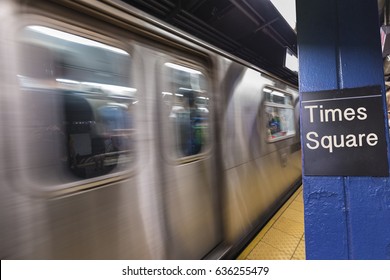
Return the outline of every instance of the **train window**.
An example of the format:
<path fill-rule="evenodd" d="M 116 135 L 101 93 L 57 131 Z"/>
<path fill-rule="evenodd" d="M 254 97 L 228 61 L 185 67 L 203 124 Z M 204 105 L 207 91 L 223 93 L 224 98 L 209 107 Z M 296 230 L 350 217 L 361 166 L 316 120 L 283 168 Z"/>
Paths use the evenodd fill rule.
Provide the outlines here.
<path fill-rule="evenodd" d="M 167 113 L 170 125 L 170 135 L 173 136 L 170 140 L 174 157 L 181 158 L 196 155 L 204 152 L 208 144 L 209 118 L 209 98 L 207 92 L 207 82 L 205 77 L 200 71 L 173 63 L 164 63 L 164 69 L 166 82 L 166 89 L 162 92 L 163 100 L 166 105 Z"/>
<path fill-rule="evenodd" d="M 267 87 L 263 89 L 265 96 L 265 110 L 266 118 L 267 138 L 268 142 L 273 142 L 287 138 L 295 135 L 296 131 L 294 121 L 294 112 L 292 96 L 290 94 L 271 88 Z"/>
<path fill-rule="evenodd" d="M 34 169 L 35 176 L 53 177 L 66 183 L 77 180 L 96 177 L 126 170 L 130 163 L 134 161 L 134 131 L 133 114 L 136 101 L 136 89 L 131 86 L 130 77 L 131 56 L 121 49 L 76 35 L 41 26 L 28 26 L 20 33 L 20 56 L 18 78 L 26 108 L 23 123 L 26 132 L 31 132 L 27 138 L 27 161 Z"/>

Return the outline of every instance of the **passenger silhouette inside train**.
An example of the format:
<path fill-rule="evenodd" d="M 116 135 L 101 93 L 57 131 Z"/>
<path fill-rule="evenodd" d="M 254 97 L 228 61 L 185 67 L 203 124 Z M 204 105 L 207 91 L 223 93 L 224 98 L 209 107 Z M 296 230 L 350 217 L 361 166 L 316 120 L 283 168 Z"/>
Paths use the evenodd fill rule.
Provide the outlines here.
<path fill-rule="evenodd" d="M 79 95 L 72 93 L 67 93 L 65 96 L 65 114 L 67 126 L 68 144 L 68 156 L 70 169 L 78 176 L 87 178 L 107 174 L 117 165 L 120 154 L 124 154 L 130 151 L 128 132 L 131 128 L 131 122 L 128 116 L 127 105 L 111 103 L 98 98 L 88 98 L 84 95 Z"/>
<path fill-rule="evenodd" d="M 115 92 L 108 91 L 102 89 L 103 84 L 89 82 L 85 82 L 86 85 L 80 86 L 78 90 L 62 90 L 64 99 L 66 130 L 68 153 L 68 165 L 72 173 L 81 178 L 89 178 L 104 175 L 110 173 L 118 164 L 119 158 L 122 154 L 125 158 L 130 156 L 130 132 L 132 128 L 132 124 L 130 119 L 128 99 L 115 96 Z M 78 71 L 74 72 L 71 64 L 67 60 L 68 56 L 62 55 L 61 60 L 57 61 L 57 71 L 61 77 L 71 80 L 78 78 L 86 80 L 99 81 L 94 72 L 87 69 L 82 72 Z"/>
<path fill-rule="evenodd" d="M 202 111 L 198 107 L 196 103 L 197 93 L 194 91 L 183 90 L 179 95 L 183 95 L 183 110 L 176 113 L 177 121 L 176 119 L 179 129 L 179 148 L 183 156 L 187 156 L 194 155 L 200 153 L 202 148 L 203 140 L 204 135 L 202 130 L 203 120 Z"/>

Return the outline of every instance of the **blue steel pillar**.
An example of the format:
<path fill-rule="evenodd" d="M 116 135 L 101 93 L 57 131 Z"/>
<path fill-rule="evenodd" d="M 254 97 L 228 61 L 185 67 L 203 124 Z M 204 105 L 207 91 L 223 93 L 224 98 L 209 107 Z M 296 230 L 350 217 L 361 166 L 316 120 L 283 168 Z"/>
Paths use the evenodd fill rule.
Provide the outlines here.
<path fill-rule="evenodd" d="M 383 78 L 383 66 L 381 52 L 377 0 L 296 0 L 299 59 L 299 82 L 300 92 L 309 92 L 380 85 L 382 89 L 384 109 L 385 107 L 385 92 Z M 341 177 L 303 176 L 304 191 L 306 259 L 390 259 L 390 183 L 389 178 L 377 177 Z"/>

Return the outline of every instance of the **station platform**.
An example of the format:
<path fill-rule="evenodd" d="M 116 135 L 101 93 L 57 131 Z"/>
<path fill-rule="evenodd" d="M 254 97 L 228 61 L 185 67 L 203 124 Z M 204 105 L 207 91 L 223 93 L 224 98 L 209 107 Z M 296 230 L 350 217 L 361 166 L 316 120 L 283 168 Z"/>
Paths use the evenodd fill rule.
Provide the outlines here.
<path fill-rule="evenodd" d="M 304 212 L 302 186 L 300 186 L 297 190 L 277 212 L 242 252 L 236 260 L 305 260 L 305 248 L 304 225 Z"/>

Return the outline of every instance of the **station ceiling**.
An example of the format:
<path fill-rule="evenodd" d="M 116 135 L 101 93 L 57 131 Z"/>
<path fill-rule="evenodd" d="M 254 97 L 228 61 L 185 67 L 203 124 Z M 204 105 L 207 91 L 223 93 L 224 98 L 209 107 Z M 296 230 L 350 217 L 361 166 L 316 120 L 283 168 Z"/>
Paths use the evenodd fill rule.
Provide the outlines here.
<path fill-rule="evenodd" d="M 285 67 L 285 58 L 286 50 L 289 50 L 292 54 L 297 55 L 297 38 L 296 33 L 269 0 L 122 0 L 122 1 L 138 8 L 169 24 L 195 36 L 221 49 L 255 65 L 293 84 L 298 86 L 298 74 Z M 389 0 L 378 0 L 378 13 L 381 25 L 390 24 L 390 15 Z M 390 59 L 384 58 L 384 65 L 385 80 L 388 87 L 390 86 Z"/>
<path fill-rule="evenodd" d="M 269 0 L 121 0 L 160 19 L 165 22 L 174 26 L 257 66 L 293 84 L 298 85 L 298 74 L 284 67 L 285 56 L 287 48 L 292 54 L 297 54 L 297 44 L 296 33 L 290 26 L 279 12 Z"/>

